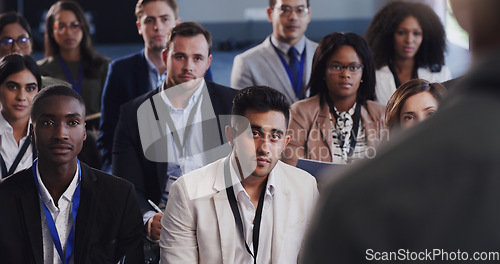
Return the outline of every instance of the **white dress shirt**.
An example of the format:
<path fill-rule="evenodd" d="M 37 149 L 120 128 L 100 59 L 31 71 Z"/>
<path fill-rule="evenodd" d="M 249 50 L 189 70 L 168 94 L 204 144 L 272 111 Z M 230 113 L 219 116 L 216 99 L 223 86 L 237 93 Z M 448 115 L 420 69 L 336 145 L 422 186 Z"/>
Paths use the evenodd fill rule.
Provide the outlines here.
<path fill-rule="evenodd" d="M 259 236 L 259 240 L 257 256 L 257 263 L 262 264 L 267 263 L 271 263 L 272 249 L 273 217 L 273 198 L 275 191 L 275 184 L 273 175 L 273 171 L 269 174 L 265 192 L 264 201 L 261 220 Z M 233 186 L 233 188 L 241 216 L 246 243 L 252 252 L 253 254 L 253 233 L 254 221 L 256 214 L 256 209 L 250 199 L 250 198 L 240 181 Z M 235 259 L 233 263 L 239 263 L 254 264 L 253 257 L 248 253 L 244 242 L 240 239 L 240 243 L 236 243 Z M 230 161 L 230 169 L 232 175 L 237 175 L 232 163 Z M 239 229 L 235 231 L 239 233 Z M 238 233 L 237 237 L 241 237 Z"/>
<path fill-rule="evenodd" d="M 29 135 L 29 128 L 27 131 L 26 135 L 22 138 L 18 145 L 14 138 L 12 126 L 6 121 L 2 114 L 0 114 L 0 153 L 7 167 L 7 170 L 9 170 L 16 157 Z M 25 153 L 14 172 L 15 173 L 32 165 L 33 160 L 32 158 L 33 152 L 31 144 L 30 144 Z M 9 175 L 3 175 L 0 169 L 0 179 L 4 178 Z M 28 125 L 31 123 L 31 119 Z"/>
<path fill-rule="evenodd" d="M 65 255 L 67 241 L 73 223 L 72 214 L 72 203 L 73 195 L 79 183 L 78 168 L 70 184 L 57 203 L 59 205 L 56 206 L 50 194 L 44 185 L 37 166 L 36 172 L 40 188 L 40 193 L 41 197 L 40 206 L 42 229 L 43 253 L 44 263 L 50 263 L 57 264 L 62 263 L 50 233 L 44 211 L 43 204 L 45 204 L 52 216 L 56 226 L 63 252 Z M 74 263 L 74 248 L 73 250 L 73 254 L 70 260 L 70 264 Z"/>

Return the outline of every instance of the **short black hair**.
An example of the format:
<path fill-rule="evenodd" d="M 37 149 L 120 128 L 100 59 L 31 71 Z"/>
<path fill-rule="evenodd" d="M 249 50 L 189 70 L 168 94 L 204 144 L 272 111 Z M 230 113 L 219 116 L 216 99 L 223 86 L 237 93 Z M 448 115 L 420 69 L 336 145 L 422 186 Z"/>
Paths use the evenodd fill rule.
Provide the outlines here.
<path fill-rule="evenodd" d="M 290 106 L 286 97 L 280 92 L 274 89 L 267 86 L 251 86 L 243 89 L 238 92 L 235 96 L 233 100 L 232 115 L 244 116 L 247 109 L 252 109 L 265 112 L 272 111 L 277 111 L 282 113 L 285 117 L 286 121 L 286 125 L 288 126 L 289 114 L 289 110 Z"/>
<path fill-rule="evenodd" d="M 30 71 L 34 76 L 37 82 L 38 92 L 42 86 L 41 80 L 41 76 L 37 65 L 35 61 L 31 56 L 27 55 L 14 54 L 10 54 L 3 57 L 0 61 L 0 84 L 4 82 L 10 75 L 20 72 L 26 69 Z"/>
<path fill-rule="evenodd" d="M 83 113 L 85 116 L 85 104 L 84 100 L 81 95 L 71 88 L 65 85 L 55 84 L 57 85 L 51 85 L 44 88 L 38 93 L 34 97 L 32 105 L 31 116 L 32 122 L 36 122 L 37 119 L 40 114 L 40 109 L 43 104 L 43 100 L 49 97 L 54 96 L 66 96 L 74 98 L 78 100 L 84 109 Z"/>
<path fill-rule="evenodd" d="M 167 38 L 165 51 L 168 52 L 173 41 L 176 36 L 191 37 L 198 36 L 196 35 L 202 34 L 205 38 L 208 44 L 209 52 L 208 54 L 211 54 L 212 44 L 212 37 L 209 31 L 199 24 L 195 22 L 183 22 L 171 29 L 169 33 L 166 38 Z"/>

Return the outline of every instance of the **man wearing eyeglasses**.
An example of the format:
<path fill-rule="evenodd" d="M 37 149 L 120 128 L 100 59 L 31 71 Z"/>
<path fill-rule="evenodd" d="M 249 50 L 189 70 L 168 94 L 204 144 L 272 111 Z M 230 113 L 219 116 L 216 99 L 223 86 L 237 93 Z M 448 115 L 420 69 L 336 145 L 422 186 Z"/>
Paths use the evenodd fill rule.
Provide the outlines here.
<path fill-rule="evenodd" d="M 231 87 L 242 88 L 253 85 L 267 85 L 283 93 L 291 103 L 306 97 L 304 89 L 309 79 L 311 70 L 312 60 L 317 45 L 318 44 L 306 38 L 304 34 L 310 21 L 311 13 L 309 0 L 269 0 L 269 6 L 267 9 L 268 21 L 272 23 L 273 30 L 272 35 L 268 37 L 259 45 L 241 54 L 237 55 L 234 59 L 231 77 Z"/>

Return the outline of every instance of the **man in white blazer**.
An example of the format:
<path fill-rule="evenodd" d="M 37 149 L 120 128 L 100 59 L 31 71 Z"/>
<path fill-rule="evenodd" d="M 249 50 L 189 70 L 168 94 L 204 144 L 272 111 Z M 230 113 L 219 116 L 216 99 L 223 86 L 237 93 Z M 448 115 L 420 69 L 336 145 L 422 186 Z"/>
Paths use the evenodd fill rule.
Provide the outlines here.
<path fill-rule="evenodd" d="M 281 154 L 289 139 L 286 133 L 289 105 L 284 95 L 269 87 L 257 86 L 243 89 L 235 96 L 231 126 L 226 127 L 226 136 L 233 149 L 231 155 L 181 177 L 171 187 L 170 198 L 161 221 L 162 227 L 160 242 L 162 263 L 297 263 L 302 246 L 303 237 L 318 195 L 316 180 L 308 173 L 279 161 Z"/>
<path fill-rule="evenodd" d="M 291 103 L 304 98 L 304 89 L 308 82 L 310 77 L 313 56 L 318 44 L 306 38 L 304 34 L 310 21 L 311 15 L 311 11 L 309 5 L 309 0 L 269 0 L 269 6 L 267 9 L 268 21 L 272 23 L 273 33 L 260 44 L 238 55 L 234 58 L 231 76 L 231 87 L 239 89 L 254 85 L 264 85 L 269 86 L 283 93 Z M 290 54 L 291 48 L 295 48 L 294 55 Z M 296 58 L 296 63 L 292 62 L 292 57 Z M 295 68 L 298 74 L 293 74 Z"/>

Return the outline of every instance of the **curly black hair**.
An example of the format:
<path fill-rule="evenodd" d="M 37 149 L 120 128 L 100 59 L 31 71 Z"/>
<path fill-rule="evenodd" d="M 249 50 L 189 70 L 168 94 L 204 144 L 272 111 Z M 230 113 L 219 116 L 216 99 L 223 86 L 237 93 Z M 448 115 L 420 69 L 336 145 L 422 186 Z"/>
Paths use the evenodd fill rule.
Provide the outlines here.
<path fill-rule="evenodd" d="M 405 18 L 412 16 L 418 20 L 423 32 L 423 38 L 419 49 L 415 56 L 416 66 L 428 68 L 433 72 L 440 72 L 445 60 L 444 54 L 446 50 L 446 34 L 443 26 L 439 18 L 430 7 L 421 3 L 396 1 L 390 2 L 380 9 L 371 22 L 365 34 L 365 38 L 369 44 L 373 52 L 375 64 L 377 69 L 389 64 L 393 60 L 394 52 L 394 34 L 398 27 Z"/>

